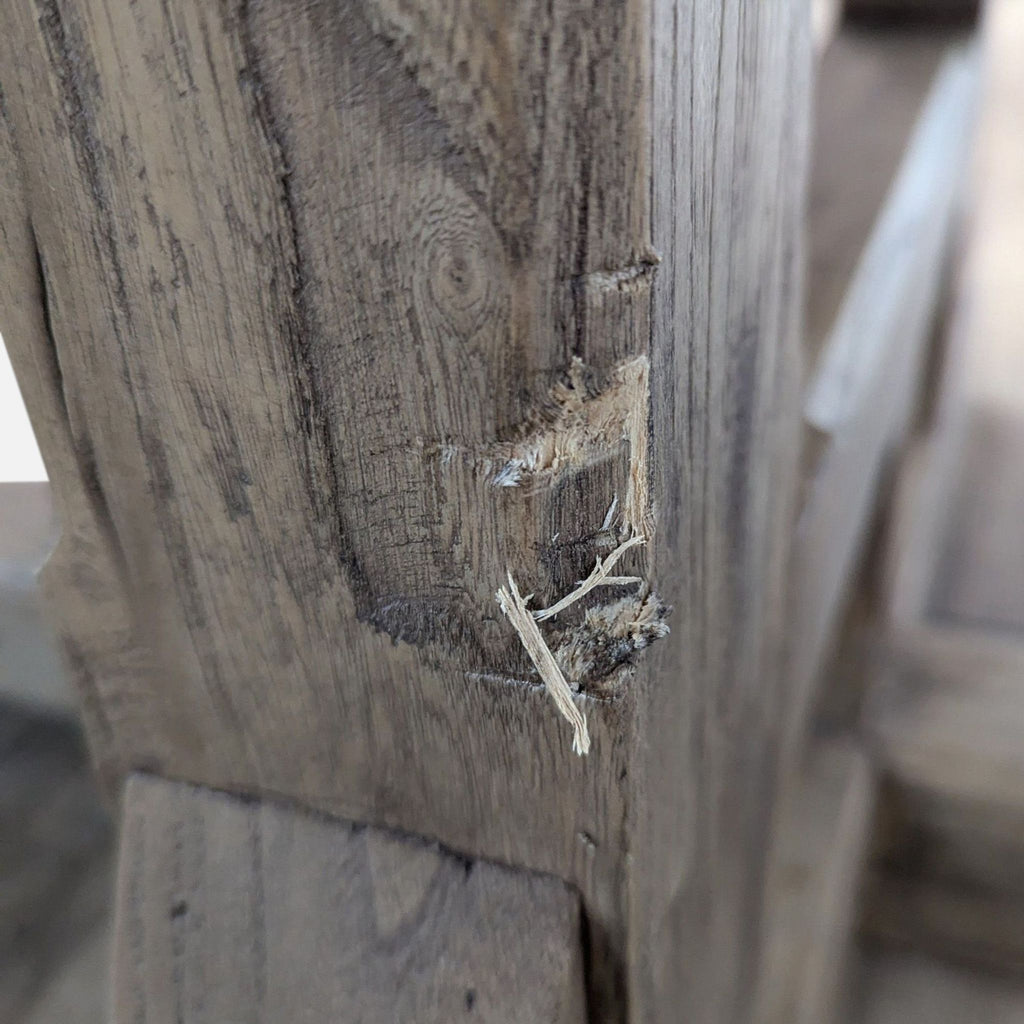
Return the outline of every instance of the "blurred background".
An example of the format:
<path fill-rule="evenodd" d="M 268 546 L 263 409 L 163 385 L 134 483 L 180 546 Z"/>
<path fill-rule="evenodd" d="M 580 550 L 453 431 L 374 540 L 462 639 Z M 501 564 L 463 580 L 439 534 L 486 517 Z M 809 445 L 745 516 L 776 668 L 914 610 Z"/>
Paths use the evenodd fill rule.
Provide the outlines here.
<path fill-rule="evenodd" d="M 863 736 L 868 755 L 850 753 L 842 783 L 791 809 L 800 846 L 781 857 L 779 889 L 788 893 L 790 924 L 779 929 L 765 970 L 767 990 L 799 989 L 796 1009 L 779 1011 L 778 1020 L 927 1021 L 929 1024 L 1024 1021 L 1024 0 L 992 0 L 983 14 L 980 103 L 969 119 L 973 134 L 968 182 L 958 211 L 955 241 L 934 330 L 936 356 L 926 375 L 923 411 L 888 471 L 875 526 L 867 540 L 826 679 L 818 681 L 818 733 Z M 114 825 L 91 774 L 55 638 L 45 626 L 34 577 L 57 537 L 46 474 L 6 356 L 0 348 L 0 1024 L 98 1024 L 104 1018 Z M 819 56 L 814 173 L 809 198 L 807 344 L 825 351 L 850 281 L 877 240 L 896 177 L 923 122 L 942 102 L 947 55 L 978 36 L 978 13 L 962 16 L 962 4 L 939 27 L 872 16 L 871 2 L 859 2 L 857 22 L 844 22 L 837 4 L 815 1 L 814 15 Z M 811 879 L 826 896 L 799 909 Z M 774 1005 L 794 1006 L 792 992 Z"/>
<path fill-rule="evenodd" d="M 75 702 L 55 639 L 44 621 L 35 576 L 55 542 L 58 528 L 53 514 L 45 469 L 5 350 L 0 346 L 0 719 L 0 1023 L 11 1024 L 98 1023 L 106 1019 L 104 1012 L 114 844 L 112 822 L 89 771 L 88 757 L 76 716 Z"/>

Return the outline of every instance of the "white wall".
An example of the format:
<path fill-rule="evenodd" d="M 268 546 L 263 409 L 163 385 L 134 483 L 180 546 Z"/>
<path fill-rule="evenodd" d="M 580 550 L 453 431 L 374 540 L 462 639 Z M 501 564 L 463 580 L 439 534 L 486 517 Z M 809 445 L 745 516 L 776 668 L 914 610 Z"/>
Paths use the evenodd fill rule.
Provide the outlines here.
<path fill-rule="evenodd" d="M 0 337 L 0 482 L 25 481 L 46 481 L 47 476 L 14 375 L 6 350 Z"/>

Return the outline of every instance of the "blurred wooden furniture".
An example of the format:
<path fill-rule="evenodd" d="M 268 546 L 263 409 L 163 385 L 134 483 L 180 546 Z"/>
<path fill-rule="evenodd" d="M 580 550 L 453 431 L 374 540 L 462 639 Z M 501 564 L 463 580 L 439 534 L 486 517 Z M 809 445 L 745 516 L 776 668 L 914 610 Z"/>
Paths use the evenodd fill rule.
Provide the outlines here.
<path fill-rule="evenodd" d="M 0 21 L 0 319 L 53 483 L 63 531 L 42 582 L 79 689 L 98 772 L 123 801 L 114 962 L 114 1020 L 312 1019 L 637 1021 L 825 1020 L 837 1004 L 854 890 L 875 796 L 874 769 L 854 736 L 818 737 L 812 710 L 886 478 L 921 391 L 962 182 L 978 67 L 966 38 L 929 27 L 871 33 L 829 17 L 783 0 L 535 4 L 343 3 L 39 0 Z M 542 609 L 623 549 L 616 582 L 535 627 L 576 691 L 572 706 L 588 720 L 590 749 L 584 758 L 494 593 L 511 579 Z M 813 98 L 817 112 L 808 232 L 805 223 Z M 804 956 L 809 921 L 819 921 L 816 955 Z"/>
<path fill-rule="evenodd" d="M 56 711 L 70 711 L 75 704 L 66 668 L 60 656 L 57 637 L 46 619 L 37 585 L 36 575 L 56 543 L 60 528 L 53 510 L 49 484 L 45 482 L 0 482 L 0 697 Z"/>

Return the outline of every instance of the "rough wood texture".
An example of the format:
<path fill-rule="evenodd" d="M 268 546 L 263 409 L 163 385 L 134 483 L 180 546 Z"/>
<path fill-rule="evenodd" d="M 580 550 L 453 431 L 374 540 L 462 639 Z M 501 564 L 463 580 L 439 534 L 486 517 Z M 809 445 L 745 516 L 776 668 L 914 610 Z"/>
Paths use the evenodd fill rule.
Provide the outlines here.
<path fill-rule="evenodd" d="M 812 0 L 811 5 L 812 36 L 815 55 L 820 58 L 828 48 L 834 37 L 842 17 L 842 0 Z"/>
<path fill-rule="evenodd" d="M 840 1006 L 848 952 L 855 916 L 855 908 L 869 836 L 875 795 L 875 778 L 868 756 L 848 739 L 818 740 L 810 748 L 798 775 L 793 776 L 782 799 L 766 881 L 764 956 L 760 973 L 755 1020 L 758 1024 L 812 1024 L 841 1019 Z"/>
<path fill-rule="evenodd" d="M 225 1021 L 385 1021 L 397 1024 L 447 1024 L 458 1021 L 584 1024 L 579 899 L 560 881 L 455 857 L 421 841 L 315 817 L 285 806 L 240 799 L 183 784 L 136 776 L 126 786 L 117 889 L 114 1024 L 133 1022 L 215 1024 Z"/>
<path fill-rule="evenodd" d="M 635 856 L 648 850 L 647 864 L 633 874 L 632 930 L 640 962 L 631 1007 L 636 1021 L 712 1021 L 749 1019 L 751 982 L 756 971 L 761 869 L 775 792 L 779 726 L 788 713 L 779 667 L 785 608 L 780 598 L 795 512 L 804 196 L 807 163 L 811 57 L 806 5 L 777 3 L 658 4 L 654 26 L 654 246 L 664 257 L 654 296 L 654 346 L 651 371 L 659 580 L 672 583 L 663 595 L 675 606 L 672 638 L 652 648 L 637 723 L 641 799 L 634 803 L 631 830 Z"/>
<path fill-rule="evenodd" d="M 450 848 L 560 875 L 581 889 L 588 918 L 593 1012 L 648 1022 L 742 1018 L 756 953 L 757 882 L 775 784 L 781 582 L 792 518 L 797 432 L 799 273 L 811 54 L 807 6 L 780 0 L 472 3 L 374 2 L 40 0 L 4 12 L 0 40 L 3 105 L 0 317 L 58 496 L 65 532 L 45 580 L 83 693 L 97 760 L 108 779 L 136 767 L 224 788 L 277 793 L 347 817 L 441 838 Z M 589 718 L 592 754 L 581 760 L 493 596 L 509 568 L 541 607 L 567 592 L 606 549 L 605 511 L 635 477 L 649 479 L 656 540 L 621 565 L 649 581 L 672 607 L 672 635 L 639 656 L 643 632 L 606 633 L 571 618 L 546 626 L 550 644 L 592 666 L 578 699 Z M 647 447 L 587 428 L 620 366 L 646 356 L 651 364 Z M 547 437 L 543 451 L 565 450 L 556 433 L 579 394 L 582 445 L 561 467 L 545 464 L 520 487 L 494 487 L 524 438 Z"/>

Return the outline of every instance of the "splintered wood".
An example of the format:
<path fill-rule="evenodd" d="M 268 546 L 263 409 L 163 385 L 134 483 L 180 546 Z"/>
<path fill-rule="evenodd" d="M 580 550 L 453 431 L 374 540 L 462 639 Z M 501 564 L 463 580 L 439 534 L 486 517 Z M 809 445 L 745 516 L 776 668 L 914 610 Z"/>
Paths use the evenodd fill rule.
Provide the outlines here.
<path fill-rule="evenodd" d="M 523 599 L 510 571 L 508 577 L 508 588 L 500 587 L 496 596 L 502 610 L 512 623 L 560 712 L 573 727 L 573 751 L 582 756 L 589 752 L 590 740 L 586 719 L 572 700 L 572 690 L 543 637 L 535 620 L 528 607 L 529 596 Z"/>
<path fill-rule="evenodd" d="M 650 539 L 651 522 L 648 477 L 649 359 L 643 354 L 616 367 L 608 387 L 594 395 L 588 393 L 585 383 L 585 367 L 577 357 L 571 365 L 568 383 L 560 383 L 552 390 L 551 399 L 558 411 L 554 422 L 529 434 L 521 441 L 500 445 L 487 455 L 494 465 L 491 472 L 492 484 L 501 487 L 519 487 L 580 468 L 606 458 L 624 440 L 630 445 L 629 477 L 622 515 L 624 533 Z"/>
<path fill-rule="evenodd" d="M 614 577 L 609 574 L 620 558 L 629 550 L 645 542 L 643 537 L 634 535 L 622 543 L 604 560 L 598 558 L 591 574 L 572 591 L 553 605 L 543 610 L 532 611 L 527 607 L 532 595 L 522 598 L 510 570 L 508 574 L 508 588 L 501 587 L 496 596 L 501 609 L 511 621 L 559 710 L 574 729 L 573 751 L 583 756 L 589 751 L 590 741 L 585 717 L 572 700 L 572 688 L 535 622 L 549 619 L 573 605 L 598 586 L 643 583 L 642 577 Z M 663 632 L 669 632 L 666 624 Z"/>
<path fill-rule="evenodd" d="M 604 560 L 598 557 L 594 568 L 588 577 L 577 585 L 577 588 L 549 607 L 532 613 L 538 621 L 546 621 L 572 605 L 598 586 L 617 585 L 626 585 L 642 582 L 642 577 L 624 576 L 614 577 L 610 575 L 614 566 L 626 551 L 644 543 L 644 537 L 635 535 L 623 542 Z"/>
<path fill-rule="evenodd" d="M 584 365 L 578 358 L 573 360 L 567 384 L 558 384 L 551 395 L 559 410 L 555 423 L 506 448 L 504 462 L 493 472 L 492 483 L 501 487 L 521 486 L 527 479 L 551 476 L 604 458 L 624 440 L 630 444 L 629 477 L 622 515 L 623 541 L 603 561 L 599 556 L 591 573 L 570 592 L 546 609 L 531 611 L 528 606 L 532 595 L 523 598 L 509 569 L 508 588 L 501 587 L 495 596 L 502 610 L 511 621 L 560 712 L 574 728 L 573 750 L 582 756 L 589 751 L 590 741 L 585 717 L 572 700 L 573 689 L 537 625 L 574 605 L 597 587 L 645 583 L 641 576 L 611 576 L 613 568 L 626 552 L 650 539 L 652 528 L 647 479 L 648 471 L 649 360 L 641 355 L 616 367 L 610 386 L 593 396 L 587 392 Z M 617 495 L 609 508 L 602 529 L 612 528 L 618 506 Z"/>

